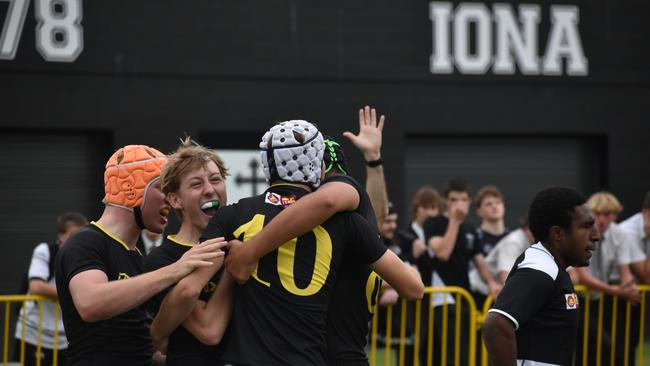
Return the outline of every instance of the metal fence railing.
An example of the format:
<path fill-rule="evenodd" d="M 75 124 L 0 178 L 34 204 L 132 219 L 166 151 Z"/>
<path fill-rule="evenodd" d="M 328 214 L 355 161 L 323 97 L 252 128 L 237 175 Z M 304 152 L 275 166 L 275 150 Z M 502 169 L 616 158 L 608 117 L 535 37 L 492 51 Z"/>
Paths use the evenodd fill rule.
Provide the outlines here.
<path fill-rule="evenodd" d="M 464 289 L 456 287 L 425 288 L 424 300 L 410 303 L 401 298 L 396 305 L 382 307 L 378 306 L 375 310 L 371 328 L 369 358 L 371 366 L 386 365 L 397 365 L 401 366 L 416 365 L 420 366 L 437 364 L 444 365 L 452 364 L 466 366 L 488 366 L 487 352 L 480 336 L 480 328 L 493 301 L 491 297 L 487 298 L 482 309 L 478 309 L 472 296 Z M 576 350 L 576 365 L 618 366 L 630 364 L 631 357 L 635 357 L 635 366 L 645 366 L 646 301 L 650 291 L 650 285 L 637 285 L 642 294 L 640 303 L 633 305 L 627 301 L 587 290 L 584 286 L 578 284 L 575 288 L 580 297 L 581 305 L 581 328 L 578 335 L 578 346 Z M 448 294 L 456 301 L 436 306 L 430 306 L 434 294 Z M 460 319 L 466 315 L 469 320 L 465 323 Z M 467 357 L 463 360 L 461 351 L 466 351 Z M 435 331 L 442 335 L 436 339 Z M 381 349 L 378 345 L 378 340 L 382 340 Z M 384 326 L 380 322 L 380 318 L 384 318 Z M 440 344 L 432 344 L 432 340 L 436 340 Z M 440 313 L 440 317 L 435 316 L 436 311 Z M 400 316 L 395 316 L 396 308 Z M 435 320 L 442 323 L 436 326 Z M 423 344 L 422 339 L 428 340 Z"/>
<path fill-rule="evenodd" d="M 396 305 L 376 308 L 371 326 L 369 355 L 370 365 L 429 366 L 435 364 L 446 365 L 450 363 L 463 366 L 488 365 L 487 353 L 480 337 L 480 328 L 493 301 L 489 296 L 479 311 L 471 294 L 461 287 L 427 287 L 423 300 L 411 302 L 400 299 Z M 635 366 L 645 366 L 645 322 L 647 297 L 650 293 L 650 285 L 637 285 L 642 294 L 641 301 L 634 305 L 618 298 L 587 290 L 584 286 L 578 285 L 575 290 L 580 294 L 582 327 L 579 331 L 578 348 L 576 352 L 576 365 L 616 366 L 629 364 L 631 357 L 635 357 Z M 32 295 L 0 295 L 0 304 L 4 304 L 3 342 L 3 365 L 9 365 L 9 343 L 14 340 L 14 335 L 9 331 L 19 318 L 22 322 L 22 337 L 15 351 L 21 365 L 25 365 L 25 317 L 19 317 L 14 308 L 19 305 L 24 313 L 28 302 L 33 301 L 37 305 L 39 314 L 36 353 L 41 354 L 42 318 L 44 302 L 57 302 L 55 298 Z M 58 329 L 59 307 L 55 305 L 54 324 L 54 343 L 52 364 L 57 366 L 59 346 L 57 342 L 60 330 Z M 40 366 L 40 359 L 36 359 L 36 365 Z"/>
<path fill-rule="evenodd" d="M 5 366 L 9 364 L 9 343 L 14 340 L 14 334 L 10 334 L 10 330 L 16 323 L 16 319 L 20 319 L 22 332 L 20 337 L 19 347 L 14 351 L 18 353 L 18 359 L 21 365 L 25 365 L 25 347 L 26 349 L 25 334 L 27 329 L 25 316 L 19 316 L 19 312 L 13 310 L 15 305 L 20 305 L 20 313 L 26 313 L 27 302 L 34 302 L 38 310 L 37 335 L 36 354 L 41 354 L 43 348 L 41 338 L 43 334 L 43 306 L 45 302 L 53 302 L 58 304 L 57 299 L 36 295 L 0 295 L 0 304 L 4 304 L 3 344 L 2 346 L 3 354 L 2 361 Z M 59 343 L 58 345 L 59 332 L 64 331 L 58 329 L 58 324 L 60 316 L 59 306 L 54 306 L 54 346 L 52 350 L 52 365 L 56 366 L 58 363 L 58 359 Z M 36 357 L 36 366 L 41 366 L 41 359 Z"/>

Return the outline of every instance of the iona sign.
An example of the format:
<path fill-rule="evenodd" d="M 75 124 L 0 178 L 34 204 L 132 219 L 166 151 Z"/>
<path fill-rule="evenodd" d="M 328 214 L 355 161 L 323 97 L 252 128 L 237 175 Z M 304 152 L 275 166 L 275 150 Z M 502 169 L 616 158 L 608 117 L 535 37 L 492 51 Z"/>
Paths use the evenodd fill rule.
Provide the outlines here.
<path fill-rule="evenodd" d="M 539 44 L 539 25 L 541 18 L 541 7 L 536 4 L 520 4 L 516 10 L 509 4 L 495 3 L 490 10 L 484 3 L 468 2 L 461 3 L 454 9 L 452 2 L 430 2 L 430 18 L 432 22 L 432 53 L 430 59 L 430 70 L 432 74 L 451 74 L 455 70 L 462 74 L 475 74 L 480 75 L 489 73 L 505 75 L 515 74 L 517 70 L 524 75 L 557 75 L 584 76 L 588 75 L 588 62 L 583 49 L 579 28 L 579 10 L 578 6 L 558 5 L 550 5 L 550 28 L 546 44 L 541 48 Z M 470 37 L 475 40 L 474 50 L 470 49 Z"/>

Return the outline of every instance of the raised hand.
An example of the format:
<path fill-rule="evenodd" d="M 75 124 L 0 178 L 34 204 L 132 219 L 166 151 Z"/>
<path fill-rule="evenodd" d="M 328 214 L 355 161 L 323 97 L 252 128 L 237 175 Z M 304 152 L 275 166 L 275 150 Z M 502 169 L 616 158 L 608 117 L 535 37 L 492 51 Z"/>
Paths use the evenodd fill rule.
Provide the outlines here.
<path fill-rule="evenodd" d="M 359 110 L 359 131 L 358 136 L 348 131 L 347 131 L 342 134 L 351 141 L 362 153 L 366 161 L 370 161 L 377 160 L 381 157 L 380 153 L 382 142 L 382 134 L 385 118 L 382 114 L 377 123 L 377 114 L 375 109 L 368 106 L 366 106 Z"/>

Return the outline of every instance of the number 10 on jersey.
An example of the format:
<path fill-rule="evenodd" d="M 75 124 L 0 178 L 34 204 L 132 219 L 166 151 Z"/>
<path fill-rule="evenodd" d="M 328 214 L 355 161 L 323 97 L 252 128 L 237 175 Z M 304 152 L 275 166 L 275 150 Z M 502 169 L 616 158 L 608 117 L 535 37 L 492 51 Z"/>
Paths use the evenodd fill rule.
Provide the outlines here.
<path fill-rule="evenodd" d="M 83 29 L 81 25 L 82 15 L 82 0 L 34 0 L 34 11 L 37 22 L 36 29 L 36 48 L 46 61 L 61 62 L 73 62 L 83 50 Z M 4 20 L 2 31 L 0 35 L 0 59 L 11 60 L 15 58 L 29 5 L 29 0 L 0 0 L 9 3 L 8 10 Z"/>

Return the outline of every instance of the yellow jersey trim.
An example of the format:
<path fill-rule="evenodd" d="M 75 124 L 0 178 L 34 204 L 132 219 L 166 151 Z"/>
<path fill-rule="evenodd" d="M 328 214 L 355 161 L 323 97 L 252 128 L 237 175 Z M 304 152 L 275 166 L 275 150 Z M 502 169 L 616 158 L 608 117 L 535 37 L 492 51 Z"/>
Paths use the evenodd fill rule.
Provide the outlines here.
<path fill-rule="evenodd" d="M 194 245 L 195 244 L 185 243 L 180 241 L 176 239 L 174 235 L 168 235 L 167 238 L 168 239 L 172 242 L 179 245 L 189 247 L 193 247 Z"/>
<path fill-rule="evenodd" d="M 307 191 L 311 191 L 309 190 L 304 187 L 309 185 L 301 184 L 297 184 L 286 182 L 276 181 L 270 185 L 271 187 L 282 186 L 289 186 L 299 188 Z"/>
<path fill-rule="evenodd" d="M 100 225 L 97 223 L 93 221 L 91 221 L 90 225 L 93 225 L 99 229 L 111 238 L 123 246 L 126 250 L 130 251 L 131 250 L 127 244 L 112 234 Z M 137 247 L 136 247 L 134 251 L 137 251 L 141 256 L 142 254 Z"/>

